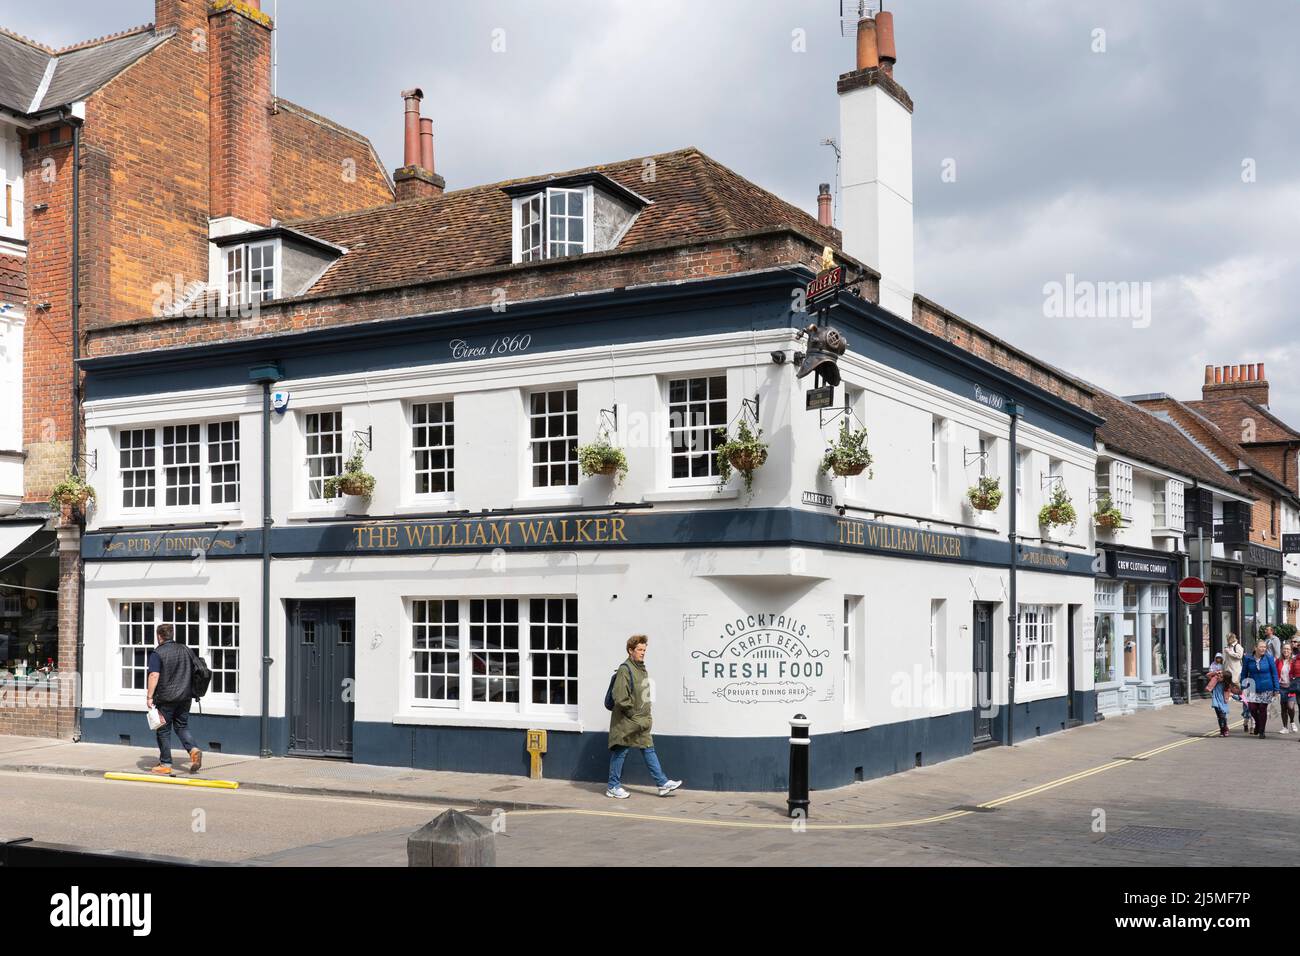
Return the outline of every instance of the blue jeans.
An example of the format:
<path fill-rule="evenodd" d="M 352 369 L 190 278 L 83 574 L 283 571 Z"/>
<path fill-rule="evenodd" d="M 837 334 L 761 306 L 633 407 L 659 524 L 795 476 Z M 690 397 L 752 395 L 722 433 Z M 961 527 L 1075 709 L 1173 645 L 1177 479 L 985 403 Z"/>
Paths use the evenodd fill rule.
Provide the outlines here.
<path fill-rule="evenodd" d="M 170 766 L 172 762 L 171 747 L 171 735 L 173 727 L 181 744 L 187 751 L 197 748 L 187 729 L 191 701 L 186 701 L 170 704 L 164 704 L 155 700 L 155 705 L 166 722 L 155 732 L 160 753 L 160 764 Z"/>
<path fill-rule="evenodd" d="M 631 748 L 624 746 L 614 746 L 611 750 L 608 785 L 608 789 L 612 790 L 620 786 L 621 775 L 626 755 Z M 657 784 L 661 787 L 665 785 L 669 779 L 662 770 L 654 747 L 640 748 L 650 774 Z"/>

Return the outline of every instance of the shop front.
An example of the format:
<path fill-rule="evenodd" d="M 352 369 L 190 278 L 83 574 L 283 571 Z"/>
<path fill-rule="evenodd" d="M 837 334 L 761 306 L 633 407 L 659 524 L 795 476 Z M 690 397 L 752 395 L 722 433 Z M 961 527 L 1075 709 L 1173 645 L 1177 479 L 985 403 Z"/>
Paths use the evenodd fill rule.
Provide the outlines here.
<path fill-rule="evenodd" d="M 1094 674 L 1098 712 L 1104 715 L 1128 714 L 1140 709 L 1154 709 L 1172 704 L 1171 685 L 1177 623 L 1175 590 L 1179 568 L 1179 558 L 1170 554 L 1105 549 L 1105 574 L 1096 579 L 1094 591 Z"/>
<path fill-rule="evenodd" d="M 1285 622 L 1283 602 L 1283 556 L 1282 551 L 1251 543 L 1243 554 L 1244 571 L 1242 601 L 1243 643 L 1248 643 L 1247 638 L 1255 638 L 1265 625 Z"/>
<path fill-rule="evenodd" d="M 1241 610 L 1245 571 L 1242 563 L 1216 557 L 1209 567 L 1206 597 L 1202 604 L 1192 607 L 1192 630 L 1193 638 L 1192 677 L 1194 693 L 1203 695 L 1210 667 L 1216 654 L 1223 652 L 1229 634 L 1241 635 Z"/>

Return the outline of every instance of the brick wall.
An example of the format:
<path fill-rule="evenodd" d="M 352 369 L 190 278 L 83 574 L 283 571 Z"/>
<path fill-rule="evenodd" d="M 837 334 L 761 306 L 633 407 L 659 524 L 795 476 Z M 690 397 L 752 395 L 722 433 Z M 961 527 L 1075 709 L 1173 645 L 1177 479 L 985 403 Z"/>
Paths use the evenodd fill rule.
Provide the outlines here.
<path fill-rule="evenodd" d="M 271 18 L 246 4 L 225 0 L 220 0 L 212 5 L 208 23 L 209 79 L 211 93 L 210 188 L 210 214 L 212 218 L 230 216 L 261 225 L 271 224 L 270 159 L 272 155 L 270 71 Z"/>
<path fill-rule="evenodd" d="M 295 104 L 280 101 L 271 119 L 273 150 L 271 193 L 271 215 L 283 221 L 331 215 L 385 204 L 394 201 L 393 191 L 368 141 Z"/>
<path fill-rule="evenodd" d="M 25 257 L 12 256 L 0 254 L 0 303 L 8 302 L 17 305 L 24 305 L 27 298 L 26 261 Z"/>
<path fill-rule="evenodd" d="M 24 333 L 23 387 L 24 400 L 23 445 L 28 457 L 24 471 L 24 500 L 37 501 L 48 498 L 52 485 L 70 469 L 71 409 L 71 285 L 72 159 L 71 132 L 66 126 L 40 132 L 34 148 L 25 138 L 23 154 L 24 168 L 25 221 L 28 240 L 28 315 Z M 33 208 L 43 204 L 47 207 L 37 213 Z"/>
<path fill-rule="evenodd" d="M 207 52 L 187 35 L 174 37 L 124 71 L 89 99 L 83 141 L 81 258 L 83 327 L 152 314 L 162 290 L 171 290 L 179 274 L 182 283 L 208 278 L 208 91 Z"/>

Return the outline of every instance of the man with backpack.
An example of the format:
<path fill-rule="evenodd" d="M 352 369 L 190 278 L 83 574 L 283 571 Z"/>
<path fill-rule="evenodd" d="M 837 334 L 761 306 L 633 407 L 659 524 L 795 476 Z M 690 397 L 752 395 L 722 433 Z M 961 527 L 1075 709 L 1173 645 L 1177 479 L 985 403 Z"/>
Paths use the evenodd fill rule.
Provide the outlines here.
<path fill-rule="evenodd" d="M 631 794 L 621 786 L 621 773 L 628 750 L 633 747 L 640 748 L 648 770 L 658 786 L 659 796 L 666 797 L 681 787 L 681 780 L 670 780 L 663 772 L 653 745 L 650 684 L 644 661 L 648 640 L 645 635 L 634 635 L 627 640 L 628 659 L 615 672 L 606 696 L 606 708 L 612 712 L 608 742 L 611 753 L 606 797 L 625 800 Z"/>
<path fill-rule="evenodd" d="M 202 754 L 190 736 L 187 727 L 196 671 L 206 668 L 190 648 L 173 640 L 174 628 L 169 624 L 161 624 L 156 628 L 157 646 L 148 656 L 147 705 L 150 709 L 156 707 L 163 720 L 156 733 L 160 754 L 159 763 L 150 772 L 160 775 L 171 775 L 173 770 L 170 740 L 173 723 L 181 745 L 188 751 L 191 762 L 190 771 L 195 773 L 201 768 Z"/>

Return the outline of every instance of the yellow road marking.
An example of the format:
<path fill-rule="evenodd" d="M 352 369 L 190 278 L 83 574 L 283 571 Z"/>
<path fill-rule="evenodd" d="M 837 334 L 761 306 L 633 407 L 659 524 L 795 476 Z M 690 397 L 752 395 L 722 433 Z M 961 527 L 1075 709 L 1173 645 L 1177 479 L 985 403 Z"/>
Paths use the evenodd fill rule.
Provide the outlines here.
<path fill-rule="evenodd" d="M 795 825 L 794 821 L 780 823 L 752 821 L 708 820 L 652 814 L 567 808 L 550 808 L 514 811 L 506 816 L 562 814 L 608 817 L 701 826 L 752 829 L 790 829 Z M 943 822 L 975 814 L 975 810 L 957 810 L 918 819 L 875 823 L 851 823 L 825 824 L 808 822 L 800 825 L 801 829 L 835 831 L 864 831 L 903 828 Z M 1063 786 L 1112 769 L 1130 764 L 1132 759 L 1112 761 L 1099 766 L 1081 771 L 977 805 L 981 809 L 991 809 Z M 1173 742 L 1136 755 L 1137 759 L 1146 759 L 1217 734 L 1217 730 L 1199 736 Z"/>
<path fill-rule="evenodd" d="M 238 789 L 239 783 L 234 781 L 188 778 L 181 778 L 150 774 L 140 774 L 116 772 L 106 772 L 103 779 L 133 782 L 145 782 L 187 786 L 193 786 L 220 789 Z"/>

